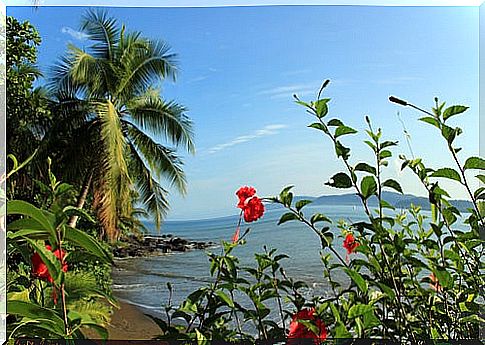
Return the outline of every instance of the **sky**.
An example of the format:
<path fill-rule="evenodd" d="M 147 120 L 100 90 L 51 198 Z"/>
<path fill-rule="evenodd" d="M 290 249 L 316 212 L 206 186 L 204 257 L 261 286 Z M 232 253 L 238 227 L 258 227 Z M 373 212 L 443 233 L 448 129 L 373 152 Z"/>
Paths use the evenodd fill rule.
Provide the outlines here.
<path fill-rule="evenodd" d="M 182 8 L 108 8 L 109 12 L 130 30 L 139 30 L 147 37 L 166 40 L 178 56 L 180 72 L 176 82 L 166 81 L 161 93 L 166 100 L 174 100 L 187 107 L 195 128 L 197 153 L 193 156 L 183 153 L 188 183 L 188 194 L 182 198 L 171 188 L 169 220 L 208 218 L 237 213 L 235 191 L 242 185 L 253 185 L 261 196 L 274 196 L 286 185 L 295 185 L 295 194 L 315 196 L 348 192 L 323 185 L 335 173 L 343 170 L 343 164 L 336 159 L 329 139 L 307 126 L 313 120 L 302 107 L 294 103 L 292 93 L 307 101 L 314 100 L 322 81 L 331 79 L 324 96 L 332 98 L 328 117 L 338 117 L 346 124 L 359 130 L 358 134 L 346 137 L 343 142 L 352 148 L 352 163 L 372 159 L 369 148 L 361 142 L 366 139 L 364 115 L 369 115 L 375 127 L 382 127 L 384 138 L 400 141 L 385 175 L 400 180 L 405 192 L 420 195 L 426 194 L 412 173 L 400 172 L 399 153 L 412 156 L 403 132 L 403 124 L 410 134 L 412 154 L 423 158 L 429 167 L 436 168 L 454 165 L 439 134 L 430 126 L 418 121 L 421 113 L 389 103 L 388 96 L 394 95 L 427 109 L 434 105 L 435 95 L 449 104 L 465 104 L 471 109 L 453 122 L 465 130 L 456 143 L 464 149 L 459 156 L 478 155 L 478 82 L 478 7 L 390 7 L 368 6 L 252 6 L 246 7 Z M 80 19 L 87 7 L 7 7 L 7 14 L 33 23 L 43 37 L 38 60 L 41 69 L 48 76 L 50 66 L 65 52 L 68 42 L 84 48 L 89 46 L 86 36 L 78 30 Z M 454 198 L 466 198 L 465 190 L 453 183 L 446 183 Z"/>

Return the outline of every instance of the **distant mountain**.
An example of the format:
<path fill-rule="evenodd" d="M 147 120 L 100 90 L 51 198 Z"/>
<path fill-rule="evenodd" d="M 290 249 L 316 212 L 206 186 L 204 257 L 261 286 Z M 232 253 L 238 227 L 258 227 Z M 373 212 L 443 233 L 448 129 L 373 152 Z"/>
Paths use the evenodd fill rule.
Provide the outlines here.
<path fill-rule="evenodd" d="M 382 198 L 397 208 L 409 208 L 412 204 L 416 206 L 421 206 L 422 209 L 426 210 L 430 210 L 430 204 L 428 198 L 424 197 L 421 197 L 409 194 L 401 194 L 393 192 L 384 191 L 382 194 Z M 312 205 L 346 205 L 361 206 L 361 199 L 355 194 L 343 194 L 341 195 L 324 195 L 319 197 L 299 196 L 295 196 L 293 200 L 296 201 L 304 199 L 312 200 Z M 461 212 L 466 212 L 468 208 L 474 207 L 470 201 L 462 200 L 450 200 L 451 204 L 456 207 Z M 377 198 L 374 197 L 369 200 L 369 206 L 374 207 L 378 206 Z M 275 205 L 270 207 L 270 209 L 279 207 Z"/>

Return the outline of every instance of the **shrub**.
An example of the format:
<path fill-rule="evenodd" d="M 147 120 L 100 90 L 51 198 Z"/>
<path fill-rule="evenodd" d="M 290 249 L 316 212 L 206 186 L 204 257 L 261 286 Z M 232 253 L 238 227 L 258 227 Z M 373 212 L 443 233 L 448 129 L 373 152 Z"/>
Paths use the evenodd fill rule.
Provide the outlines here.
<path fill-rule="evenodd" d="M 296 101 L 316 120 L 308 126 L 319 131 L 333 143 L 336 157 L 341 160 L 344 170 L 333 175 L 326 184 L 339 189 L 353 189 L 360 200 L 368 220 L 354 223 L 337 222 L 318 212 L 308 216 L 303 212 L 310 200 L 293 201 L 292 186 L 285 187 L 278 196 L 262 200 L 281 205 L 287 210 L 278 223 L 301 222 L 320 239 L 324 277 L 331 285 L 331 295 L 307 300 L 302 292 L 306 285 L 288 278 L 280 264 L 285 255 L 276 255 L 274 248 L 255 255 L 256 267 L 240 267 L 238 259 L 231 253 L 235 246 L 244 244 L 244 239 L 238 239 L 233 243 L 223 242 L 223 251 L 221 255 L 209 254 L 214 282 L 191 293 L 178 309 L 169 304 L 166 308 L 167 320 L 159 322 L 165 332 L 162 338 L 206 339 L 243 340 L 283 339 L 288 336 L 288 324 L 304 311 L 312 310 L 311 317 L 304 320 L 296 320 L 314 334 L 315 341 L 321 340 L 322 323 L 331 338 L 383 338 L 403 341 L 478 338 L 479 326 L 483 326 L 484 320 L 477 314 L 483 306 L 484 264 L 480 259 L 485 246 L 480 236 L 485 221 L 479 211 L 478 199 L 484 196 L 485 187 L 471 190 L 469 171 L 485 171 L 485 160 L 479 157 L 459 158 L 455 140 L 463 131 L 450 125 L 450 118 L 466 111 L 467 107 L 459 105 L 447 107 L 436 99 L 436 105 L 430 113 L 392 96 L 390 100 L 404 106 L 411 106 L 427 114 L 420 120 L 434 127 L 440 132 L 457 167 L 428 168 L 421 158 L 409 159 L 401 154 L 402 169 L 410 169 L 428 195 L 432 214 L 431 218 L 424 214 L 417 205 L 401 211 L 383 198 L 383 190 L 390 189 L 402 193 L 402 186 L 394 179 L 383 179 L 383 173 L 399 142 L 383 139 L 383 130 L 374 128 L 369 117 L 366 118 L 368 140 L 364 141 L 374 155 L 374 162 L 353 161 L 350 148 L 346 146 L 344 137 L 358 132 L 337 118 L 328 119 L 330 98 L 320 98 L 327 82 L 321 88 L 315 101 L 307 103 L 295 97 Z M 452 180 L 466 189 L 473 207 L 463 214 L 450 203 L 451 195 L 441 185 L 441 179 Z M 336 249 L 342 245 L 347 249 L 347 257 L 342 257 Z M 343 234 L 335 238 L 334 231 L 336 224 Z M 175 317 L 184 320 L 183 324 L 173 324 Z M 377 208 L 370 207 L 370 200 L 377 200 Z M 462 221 L 467 230 L 461 230 L 456 226 Z M 338 279 L 342 273 L 349 278 L 346 282 Z M 485 175 L 480 174 L 475 177 L 485 183 Z M 272 308 L 278 312 L 270 317 Z"/>

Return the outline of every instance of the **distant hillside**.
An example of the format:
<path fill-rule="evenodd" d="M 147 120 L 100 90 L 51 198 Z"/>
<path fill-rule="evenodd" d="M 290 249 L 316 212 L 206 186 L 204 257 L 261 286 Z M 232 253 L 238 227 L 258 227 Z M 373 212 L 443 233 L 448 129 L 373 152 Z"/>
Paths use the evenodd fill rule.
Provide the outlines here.
<path fill-rule="evenodd" d="M 382 197 L 393 206 L 397 208 L 409 208 L 411 204 L 422 207 L 425 210 L 430 210 L 430 205 L 427 197 L 421 197 L 409 194 L 402 194 L 384 191 Z M 318 197 L 299 196 L 295 196 L 293 200 L 297 201 L 303 199 L 313 200 L 312 205 L 351 205 L 360 206 L 361 204 L 360 198 L 355 194 L 343 194 L 341 195 L 326 195 Z M 464 200 L 452 200 L 451 204 L 458 208 L 462 212 L 466 212 L 468 208 L 472 208 L 473 206 L 471 202 Z M 376 197 L 369 199 L 369 205 L 375 207 L 378 205 Z"/>

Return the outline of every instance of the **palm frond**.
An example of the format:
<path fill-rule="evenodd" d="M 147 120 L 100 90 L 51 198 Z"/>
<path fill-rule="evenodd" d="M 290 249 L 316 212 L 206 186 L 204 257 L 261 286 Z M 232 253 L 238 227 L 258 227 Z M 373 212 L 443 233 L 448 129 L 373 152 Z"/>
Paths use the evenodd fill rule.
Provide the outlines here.
<path fill-rule="evenodd" d="M 73 79 L 71 74 L 72 62 L 70 56 L 66 55 L 58 59 L 54 65 L 50 69 L 50 78 L 48 79 L 47 86 L 52 93 L 58 95 L 63 95 L 71 97 L 83 97 L 86 91 L 86 86 L 81 84 L 77 82 Z"/>
<path fill-rule="evenodd" d="M 145 133 L 133 124 L 124 121 L 123 123 L 127 130 L 128 138 L 143 156 L 144 160 L 148 162 L 151 171 L 158 179 L 163 178 L 169 181 L 171 186 L 175 186 L 183 196 L 186 192 L 186 177 L 182 167 L 184 162 L 176 155 L 175 151 L 164 146 L 156 142 Z"/>
<path fill-rule="evenodd" d="M 162 41 L 158 40 L 138 39 L 140 48 L 136 49 L 131 49 L 129 53 L 125 55 L 121 69 L 122 73 L 119 78 L 120 82 L 116 95 L 123 99 L 128 99 L 134 94 L 138 94 L 142 93 L 153 84 L 164 79 L 169 78 L 175 79 L 177 71 L 176 62 L 176 54 L 172 53 L 168 44 Z"/>
<path fill-rule="evenodd" d="M 193 140 L 194 135 L 192 122 L 185 114 L 186 108 L 174 102 L 165 102 L 160 96 L 158 92 L 154 92 L 151 88 L 142 96 L 135 98 L 128 103 L 127 109 L 134 122 L 143 129 L 149 131 L 158 136 L 162 135 L 171 142 L 176 145 L 184 144 L 189 152 L 195 153 L 195 146 Z"/>
<path fill-rule="evenodd" d="M 109 100 L 104 102 L 94 102 L 96 113 L 101 123 L 100 133 L 101 143 L 103 146 L 103 157 L 99 157 L 101 162 L 101 168 L 97 173 L 98 178 L 95 182 L 95 206 L 98 211 L 98 216 L 109 238 L 113 240 L 117 234 L 116 224 L 118 214 L 127 216 L 130 212 L 131 204 L 130 200 L 131 180 L 129 175 L 125 158 L 126 144 L 121 127 L 119 116 L 115 107 Z"/>
<path fill-rule="evenodd" d="M 81 30 L 89 36 L 89 39 L 95 42 L 90 48 L 93 52 L 93 55 L 99 58 L 103 58 L 109 60 L 113 60 L 115 47 L 119 40 L 119 31 L 117 20 L 113 17 L 109 17 L 106 11 L 102 10 L 90 10 L 82 17 L 81 24 Z"/>
<path fill-rule="evenodd" d="M 74 85 L 79 85 L 89 92 L 90 97 L 96 98 L 103 97 L 105 92 L 109 90 L 110 80 L 114 75 L 110 64 L 107 60 L 95 57 L 87 52 L 72 45 L 69 45 L 69 51 L 68 55 L 69 63 L 69 75 Z"/>
<path fill-rule="evenodd" d="M 168 191 L 163 188 L 156 180 L 133 144 L 130 144 L 130 162 L 129 167 L 133 174 L 137 190 L 139 194 L 139 200 L 149 214 L 151 215 L 157 229 L 160 229 L 161 222 L 166 215 L 169 208 L 168 200 L 167 200 L 166 195 L 168 195 Z"/>
<path fill-rule="evenodd" d="M 43 76 L 43 75 L 39 68 L 35 65 L 30 63 L 24 62 L 25 63 L 17 64 L 10 69 L 8 70 L 13 73 L 14 73 L 18 76 L 25 76 L 29 75 L 35 78 L 38 78 Z"/>

